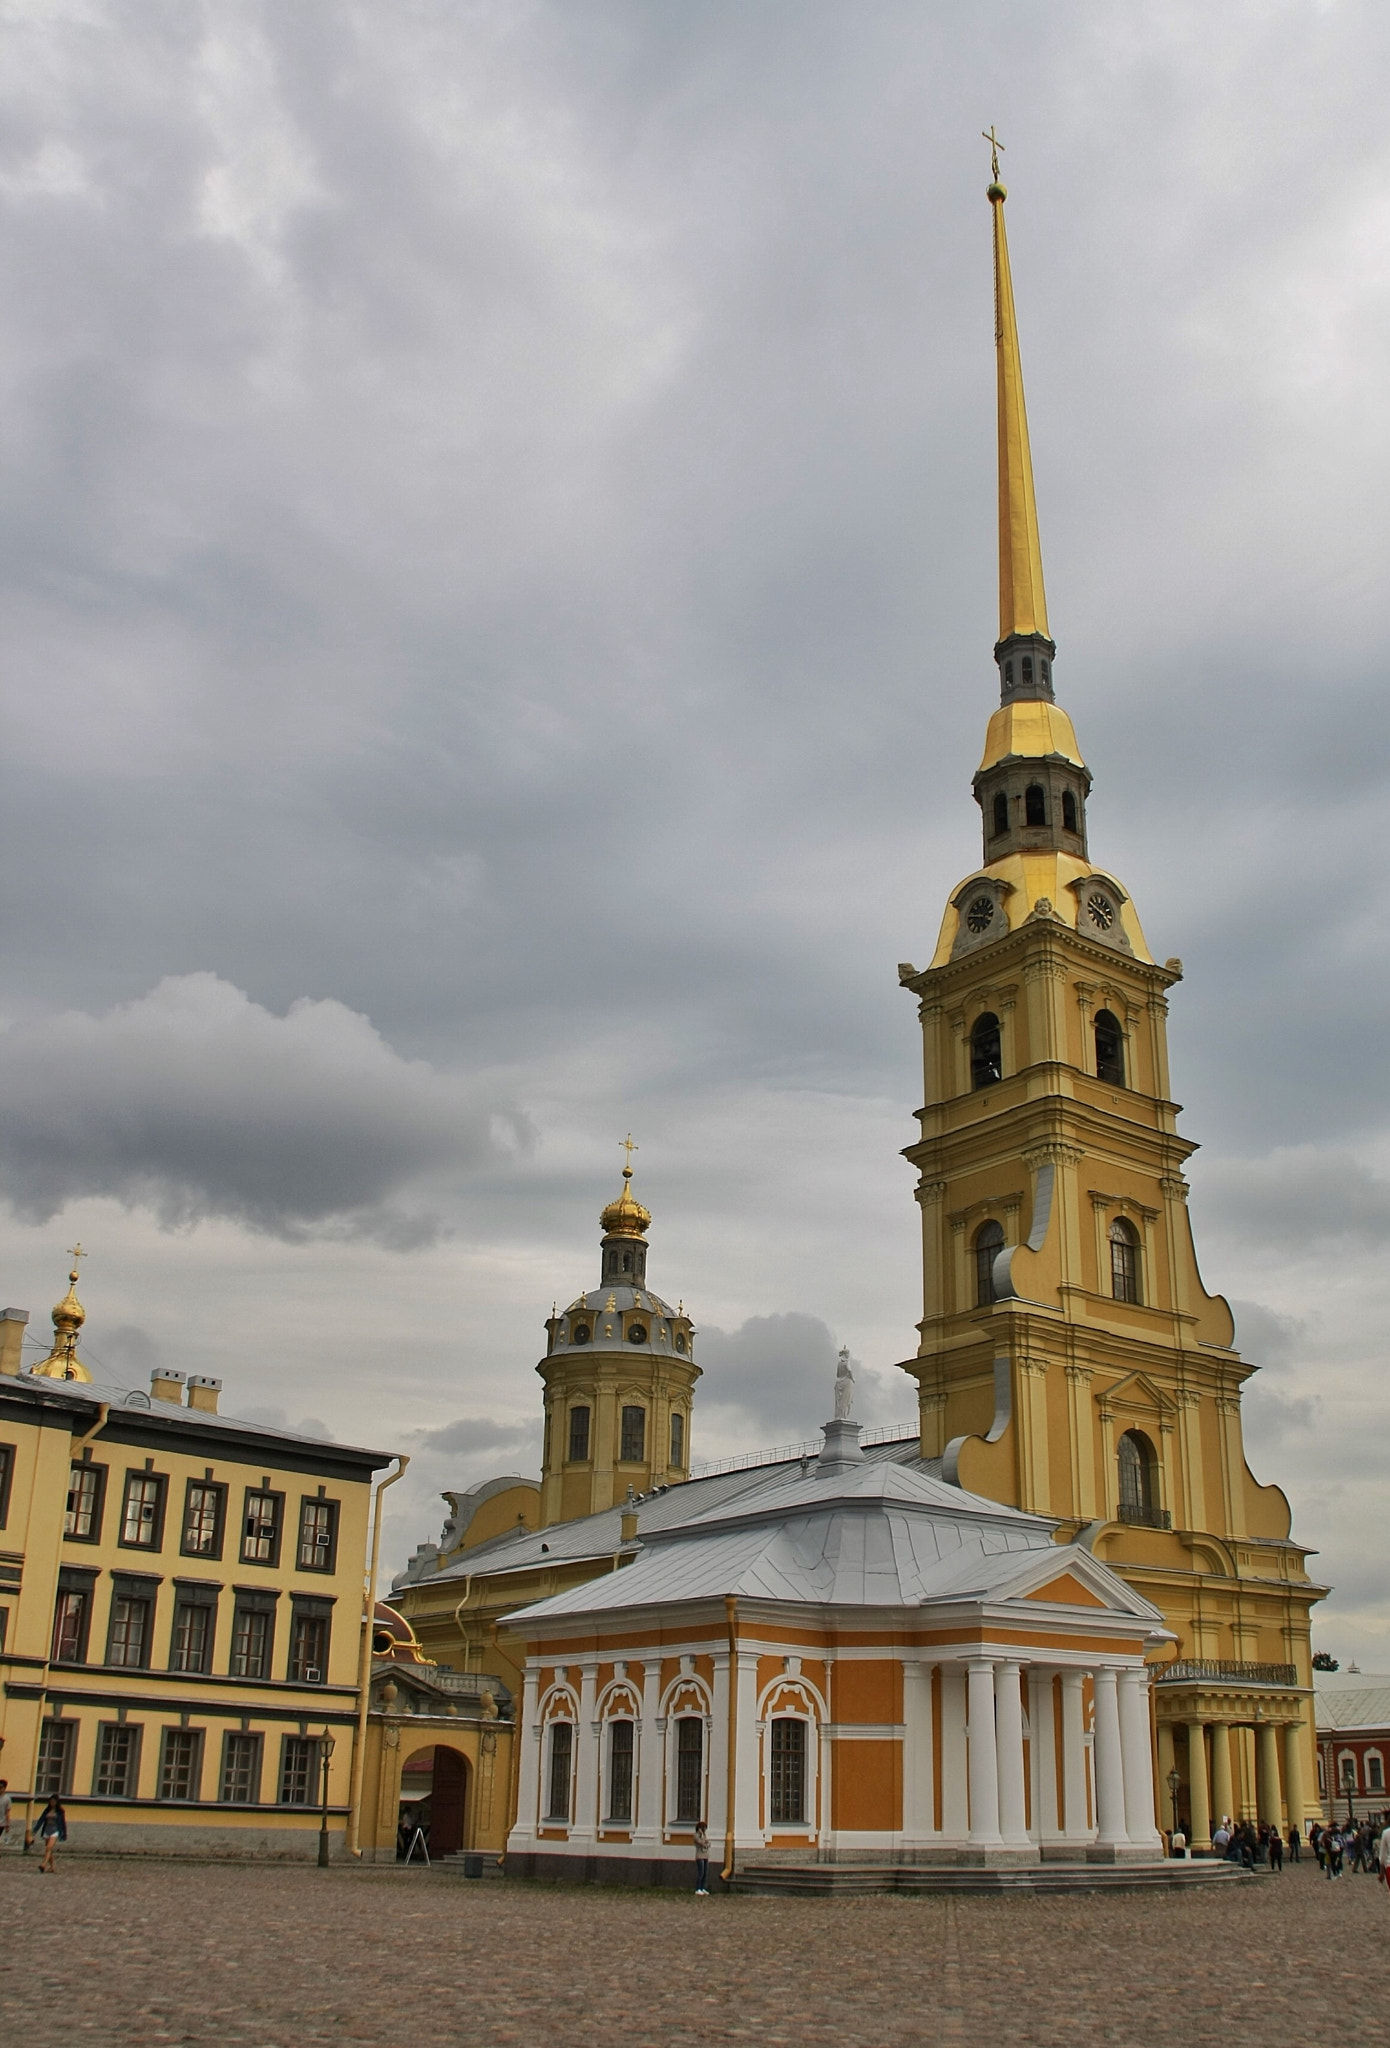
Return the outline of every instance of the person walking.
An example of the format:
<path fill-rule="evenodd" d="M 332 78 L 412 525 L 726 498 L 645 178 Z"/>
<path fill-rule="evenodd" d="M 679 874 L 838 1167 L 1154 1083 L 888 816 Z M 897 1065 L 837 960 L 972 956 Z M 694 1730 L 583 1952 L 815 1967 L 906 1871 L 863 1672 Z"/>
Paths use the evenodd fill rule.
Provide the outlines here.
<path fill-rule="evenodd" d="M 1379 1839 L 1378 1851 L 1382 1878 L 1390 1889 L 1390 1819 L 1388 1819 Z"/>
<path fill-rule="evenodd" d="M 1270 1826 L 1267 1845 L 1269 1866 L 1272 1871 L 1282 1872 L 1284 1860 L 1284 1846 L 1282 1837 L 1277 1826 Z"/>
<path fill-rule="evenodd" d="M 65 1814 L 59 1795 L 55 1793 L 50 1796 L 35 1829 L 35 1836 L 44 1843 L 44 1853 L 39 1869 L 41 1874 L 52 1874 L 56 1872 L 56 1849 L 58 1841 L 67 1841 L 67 1831 Z"/>
<path fill-rule="evenodd" d="M 1343 1861 L 1344 1851 L 1342 1834 L 1334 1827 L 1325 1831 L 1321 1838 L 1321 1843 L 1326 1859 L 1326 1875 L 1329 1881 L 1340 1878 L 1343 1873 Z"/>
<path fill-rule="evenodd" d="M 1301 1836 L 1299 1824 L 1296 1820 L 1290 1822 L 1288 1837 L 1288 1848 L 1289 1860 L 1294 1863 L 1299 1863 L 1301 1859 Z"/>
<path fill-rule="evenodd" d="M 696 1898 L 707 1898 L 710 1893 L 710 1832 L 703 1821 L 696 1821 L 696 1832 L 694 1836 L 694 1848 L 696 1852 Z"/>

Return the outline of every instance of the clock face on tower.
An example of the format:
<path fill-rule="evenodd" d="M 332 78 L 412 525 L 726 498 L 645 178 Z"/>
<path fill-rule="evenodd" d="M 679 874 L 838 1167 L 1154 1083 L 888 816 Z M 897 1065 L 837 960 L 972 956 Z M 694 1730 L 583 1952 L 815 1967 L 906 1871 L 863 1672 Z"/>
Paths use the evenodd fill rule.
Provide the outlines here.
<path fill-rule="evenodd" d="M 1085 914 L 1090 923 L 1100 932 L 1108 933 L 1114 925 L 1116 917 L 1116 909 L 1109 897 L 1099 891 L 1093 891 L 1086 897 Z"/>
<path fill-rule="evenodd" d="M 971 900 L 966 913 L 966 922 L 969 930 L 976 934 L 984 932 L 993 920 L 996 906 L 992 898 L 983 894 Z"/>

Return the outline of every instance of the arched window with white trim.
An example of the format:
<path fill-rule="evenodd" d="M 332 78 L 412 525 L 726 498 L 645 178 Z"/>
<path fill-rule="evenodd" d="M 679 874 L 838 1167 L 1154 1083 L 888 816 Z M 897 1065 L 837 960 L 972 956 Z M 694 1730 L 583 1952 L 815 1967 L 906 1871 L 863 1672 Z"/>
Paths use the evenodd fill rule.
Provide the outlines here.
<path fill-rule="evenodd" d="M 976 1306 L 988 1306 L 996 1300 L 994 1282 L 994 1262 L 1005 1243 L 1003 1228 L 997 1220 L 990 1219 L 983 1223 L 975 1234 L 974 1245 Z"/>
<path fill-rule="evenodd" d="M 1126 1218 L 1118 1217 L 1112 1224 L 1109 1231 L 1111 1262 L 1111 1291 L 1114 1299 L 1133 1304 L 1142 1302 L 1140 1247 L 1138 1232 Z"/>

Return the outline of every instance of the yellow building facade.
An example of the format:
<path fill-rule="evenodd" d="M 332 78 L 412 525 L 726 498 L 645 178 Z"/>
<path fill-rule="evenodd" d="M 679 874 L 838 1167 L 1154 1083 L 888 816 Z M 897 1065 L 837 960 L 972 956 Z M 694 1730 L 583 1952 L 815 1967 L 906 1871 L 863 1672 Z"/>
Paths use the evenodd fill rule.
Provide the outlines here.
<path fill-rule="evenodd" d="M 54 1311 L 54 1352 L 31 1372 L 20 1367 L 24 1314 L 10 1309 L 0 1320 L 0 1770 L 20 1816 L 31 1816 L 51 1791 L 63 1796 L 75 1845 L 87 1850 L 307 1858 L 316 1854 L 326 1789 L 331 1854 L 343 1852 L 362 1709 L 363 1598 L 373 1474 L 391 1462 L 389 1455 L 306 1438 L 221 1415 L 217 1379 L 159 1371 L 146 1392 L 101 1384 L 76 1355 L 82 1308 L 73 1289 Z"/>
<path fill-rule="evenodd" d="M 965 1489 L 1057 1519 L 1059 1540 L 1082 1541 L 1159 1609 L 1177 1641 L 1156 1675 L 1159 1778 L 1169 1819 L 1174 1774 L 1179 1812 L 1202 1847 L 1222 1813 L 1303 1824 L 1318 1813 L 1311 1704 L 1310 1609 L 1326 1590 L 1310 1581 L 1283 1493 L 1251 1475 L 1242 1448 L 1241 1391 L 1253 1368 L 1236 1352 L 1231 1310 L 1201 1284 L 1186 1204 L 1185 1162 L 1195 1148 L 1179 1134 L 1168 1069 L 1166 1018 L 1182 963 L 1151 956 L 1134 904 L 1113 872 L 1092 862 L 1086 809 L 1092 783 L 1070 719 L 1056 702 L 1004 217 L 998 171 L 989 192 L 994 228 L 999 386 L 1000 696 L 973 785 L 985 833 L 982 864 L 952 892 L 929 967 L 902 966 L 899 980 L 919 1001 L 926 1078 L 919 1139 L 906 1153 L 919 1172 L 925 1303 L 917 1355 L 904 1363 L 919 1385 L 922 1453 Z"/>

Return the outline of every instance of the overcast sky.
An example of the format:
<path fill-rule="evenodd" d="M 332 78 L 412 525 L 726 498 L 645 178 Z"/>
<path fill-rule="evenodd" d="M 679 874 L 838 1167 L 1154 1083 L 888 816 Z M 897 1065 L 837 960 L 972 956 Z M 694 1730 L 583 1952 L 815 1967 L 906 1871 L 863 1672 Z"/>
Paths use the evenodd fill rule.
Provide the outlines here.
<path fill-rule="evenodd" d="M 1091 849 L 1133 892 L 1154 954 L 1185 959 L 1170 1023 L 1204 1277 L 1239 1303 L 1251 1464 L 1289 1491 L 1316 1570 L 1337 1584 L 1318 1639 L 1367 1668 L 1390 1669 L 1386 1564 L 1390 1174 L 1385 537 L 1390 528 L 1390 14 L 1370 1 L 1175 5 L 466 0 L 2 0 L 0 390 L 0 932 L 2 1291 L 43 1332 L 80 1236 L 91 1361 L 135 1385 L 156 1361 L 225 1378 L 224 1405 L 416 1455 L 392 1502 L 390 1562 L 439 1529 L 438 1488 L 535 1464 L 544 1315 L 597 1276 L 597 1223 L 632 1128 L 656 1288 L 687 1303 L 702 1334 L 696 1457 L 814 1434 L 840 1342 L 861 1362 L 867 1420 L 909 1419 L 920 1272 L 908 1144 L 920 1089 L 918 1026 L 895 963 L 929 957 L 946 894 L 979 857 L 970 779 L 997 686 L 987 125 L 1001 133 L 1058 679 L 1095 775 Z"/>

